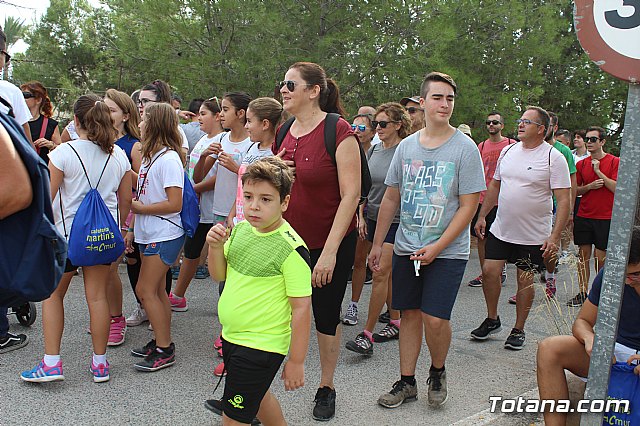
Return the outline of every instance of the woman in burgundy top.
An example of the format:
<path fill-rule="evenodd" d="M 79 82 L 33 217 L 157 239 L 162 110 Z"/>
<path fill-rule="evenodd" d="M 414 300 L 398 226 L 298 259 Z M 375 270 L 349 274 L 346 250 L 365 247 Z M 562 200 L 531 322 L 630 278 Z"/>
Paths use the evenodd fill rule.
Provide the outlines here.
<path fill-rule="evenodd" d="M 324 70 L 317 64 L 299 61 L 290 67 L 280 85 L 284 109 L 294 116 L 295 120 L 285 137 L 279 152 L 283 159 L 294 169 L 295 177 L 289 205 L 284 217 L 300 235 L 310 249 L 313 287 L 312 302 L 319 347 L 322 373 L 319 388 L 316 394 L 313 416 L 316 420 L 329 420 L 335 414 L 335 393 L 333 379 L 341 345 L 340 312 L 349 273 L 353 264 L 356 241 L 355 216 L 361 192 L 360 173 L 360 158 L 358 142 L 348 122 L 340 118 L 336 127 L 336 148 L 335 163 L 326 151 L 324 140 L 325 119 L 328 113 L 345 114 L 340 102 L 338 87 L 332 80 L 327 78 Z"/>

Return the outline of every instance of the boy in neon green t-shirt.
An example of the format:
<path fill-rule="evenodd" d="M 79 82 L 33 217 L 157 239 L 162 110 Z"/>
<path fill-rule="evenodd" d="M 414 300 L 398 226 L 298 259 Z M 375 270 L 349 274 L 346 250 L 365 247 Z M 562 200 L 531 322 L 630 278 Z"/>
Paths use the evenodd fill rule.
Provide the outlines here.
<path fill-rule="evenodd" d="M 284 424 L 285 420 L 278 402 L 269 388 L 286 355 L 290 354 L 282 375 L 286 390 L 294 390 L 304 385 L 304 363 L 309 341 L 311 314 L 311 275 L 309 251 L 300 237 L 281 216 L 288 206 L 293 176 L 284 162 L 279 157 L 267 157 L 250 165 L 242 176 L 245 220 L 239 222 L 230 233 L 221 223 L 212 227 L 207 236 L 209 247 L 209 267 L 212 278 L 218 281 L 227 280 L 218 305 L 219 318 L 222 326 L 223 357 L 227 376 L 222 400 L 207 400 L 206 407 L 223 416 L 226 424 L 251 424 L 256 416 L 265 424 Z"/>

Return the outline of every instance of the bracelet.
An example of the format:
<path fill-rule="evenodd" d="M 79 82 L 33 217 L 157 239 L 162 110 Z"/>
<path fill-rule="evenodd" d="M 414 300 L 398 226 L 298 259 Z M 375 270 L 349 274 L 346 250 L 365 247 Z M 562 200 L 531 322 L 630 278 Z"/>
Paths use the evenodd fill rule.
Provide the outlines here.
<path fill-rule="evenodd" d="M 129 229 L 126 227 L 121 227 L 120 230 L 122 231 L 126 231 Z"/>
<path fill-rule="evenodd" d="M 134 232 L 134 228 L 131 228 L 131 227 L 126 230 L 129 232 Z"/>

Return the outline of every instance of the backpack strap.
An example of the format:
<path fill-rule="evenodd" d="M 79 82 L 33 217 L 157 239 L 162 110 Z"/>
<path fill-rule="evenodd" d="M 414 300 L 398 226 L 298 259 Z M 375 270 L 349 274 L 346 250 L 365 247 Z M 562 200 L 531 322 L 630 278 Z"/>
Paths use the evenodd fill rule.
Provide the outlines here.
<path fill-rule="evenodd" d="M 336 113 L 327 113 L 325 120 L 324 137 L 324 141 L 326 150 L 331 158 L 334 164 L 336 164 L 336 131 L 337 125 L 340 115 Z"/>
<path fill-rule="evenodd" d="M 149 165 L 146 170 L 146 172 L 141 185 L 137 188 L 136 195 L 136 201 L 138 201 L 140 196 L 140 191 L 144 186 L 145 183 L 151 167 L 157 159 L 158 159 L 169 151 L 168 147 L 165 151 L 153 159 Z"/>
<path fill-rule="evenodd" d="M 91 185 L 89 177 L 84 164 L 81 158 L 75 148 L 70 144 L 68 144 L 79 160 L 83 169 L 86 178 L 88 182 L 91 189 L 94 189 Z M 101 172 L 98 182 L 95 189 L 97 189 L 106 169 L 107 166 L 111 157 L 111 154 L 109 154 Z"/>
<path fill-rule="evenodd" d="M 0 95 L 0 103 L 5 106 L 8 110 L 6 113 L 8 115 L 13 118 L 15 118 L 15 116 L 13 108 L 11 104 L 6 100 L 2 97 Z"/>
<path fill-rule="evenodd" d="M 282 125 L 278 131 L 276 137 L 275 146 L 276 148 L 275 153 L 277 154 L 280 150 L 280 148 L 286 135 L 289 131 L 292 125 L 295 120 L 295 117 L 291 117 L 284 123 Z"/>
<path fill-rule="evenodd" d="M 49 120 L 49 118 L 45 116 L 43 116 L 43 120 L 40 133 L 39 139 L 41 139 L 45 137 L 48 124 Z"/>

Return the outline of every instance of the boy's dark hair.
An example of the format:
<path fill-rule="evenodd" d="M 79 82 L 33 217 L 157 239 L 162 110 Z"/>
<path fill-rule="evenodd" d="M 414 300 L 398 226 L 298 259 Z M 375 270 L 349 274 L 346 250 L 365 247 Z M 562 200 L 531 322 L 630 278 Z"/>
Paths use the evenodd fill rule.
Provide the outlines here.
<path fill-rule="evenodd" d="M 587 133 L 593 131 L 597 131 L 599 135 L 598 136 L 600 140 L 606 140 L 607 134 L 605 129 L 601 127 L 597 126 L 591 126 L 587 129 Z"/>
<path fill-rule="evenodd" d="M 188 106 L 188 111 L 189 111 L 197 115 L 199 112 L 200 107 L 204 101 L 204 99 L 200 98 L 195 98 L 190 101 L 190 102 Z"/>
<path fill-rule="evenodd" d="M 242 176 L 242 182 L 243 186 L 247 181 L 264 181 L 276 188 L 280 196 L 280 202 L 284 201 L 285 197 L 290 194 L 293 180 L 293 176 L 289 168 L 280 157 L 270 156 L 261 159 L 249 165 Z"/>
<path fill-rule="evenodd" d="M 586 136 L 586 130 L 582 129 L 579 129 L 574 131 L 574 138 L 577 135 L 579 135 L 583 140 Z"/>
<path fill-rule="evenodd" d="M 629 265 L 635 265 L 640 263 L 640 226 L 635 225 L 632 229 L 632 232 L 630 244 L 630 248 L 628 262 Z"/>
<path fill-rule="evenodd" d="M 431 72 L 425 76 L 424 80 L 421 86 L 421 97 L 425 98 L 429 88 L 429 84 L 432 82 L 443 82 L 449 85 L 453 88 L 454 96 L 457 92 L 457 86 L 455 82 L 452 77 L 446 74 L 439 72 Z"/>

